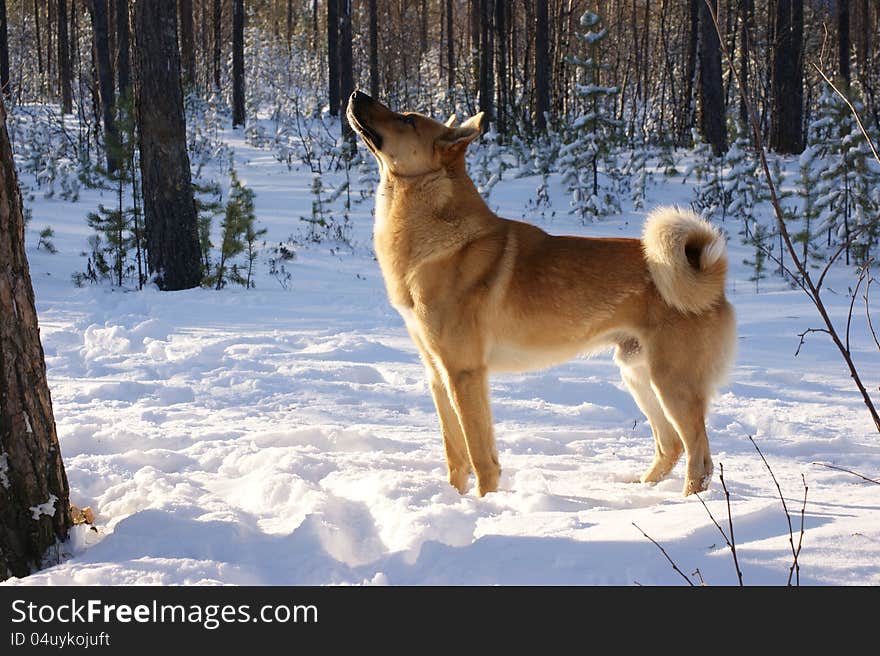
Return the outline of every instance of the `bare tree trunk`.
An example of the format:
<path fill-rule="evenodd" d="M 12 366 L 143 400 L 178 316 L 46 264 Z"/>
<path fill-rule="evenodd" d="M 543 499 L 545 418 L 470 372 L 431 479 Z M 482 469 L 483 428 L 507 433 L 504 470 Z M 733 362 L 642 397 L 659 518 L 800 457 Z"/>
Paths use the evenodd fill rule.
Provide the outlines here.
<path fill-rule="evenodd" d="M 179 0 L 178 4 L 180 20 L 180 42 L 181 60 L 183 75 L 183 79 L 185 88 L 189 88 L 193 86 L 195 82 L 195 47 L 194 34 L 193 11 L 192 0 Z"/>
<path fill-rule="evenodd" d="M 244 65 L 244 11 L 243 0 L 233 0 L 232 4 L 233 12 L 232 32 L 233 78 L 233 108 L 232 121 L 233 127 L 245 125 L 245 88 Z"/>
<path fill-rule="evenodd" d="M 57 33 L 59 85 L 61 100 L 62 114 L 72 114 L 72 77 L 70 61 L 70 51 L 69 47 L 67 18 L 68 16 L 66 0 L 58 0 L 57 12 Z"/>
<path fill-rule="evenodd" d="M 423 57 L 427 51 L 428 47 L 428 13 L 427 0 L 421 0 L 421 4 L 419 17 L 420 21 L 419 40 L 420 52 L 420 56 Z"/>
<path fill-rule="evenodd" d="M 213 0 L 213 81 L 215 90 L 219 90 L 221 85 L 221 54 L 222 32 L 222 4 L 221 0 Z"/>
<path fill-rule="evenodd" d="M 10 95 L 10 78 L 9 57 L 8 36 L 7 13 L 6 0 L 0 0 L 0 88 L 2 88 L 2 95 L 8 98 Z"/>
<path fill-rule="evenodd" d="M 494 122 L 493 95 L 493 73 L 492 66 L 493 62 L 492 49 L 490 45 L 491 27 L 492 23 L 491 0 L 479 0 L 480 10 L 480 32 L 479 109 L 486 114 L 483 123 L 487 128 L 490 122 Z"/>
<path fill-rule="evenodd" d="M 120 103 L 126 103 L 130 100 L 131 84 L 130 45 L 129 0 L 115 0 L 116 6 L 116 19 L 117 51 L 116 66 Z"/>
<path fill-rule="evenodd" d="M 292 53 L 293 20 L 293 0 L 287 0 L 286 9 L 286 32 L 285 32 L 288 55 Z"/>
<path fill-rule="evenodd" d="M 342 134 L 354 143 L 355 136 L 353 130 L 346 117 L 345 105 L 355 89 L 353 66 L 352 36 L 352 0 L 339 0 L 339 31 L 340 83 L 340 115 L 342 119 Z"/>
<path fill-rule="evenodd" d="M 327 42 L 328 64 L 328 89 L 329 109 L 331 116 L 337 116 L 339 112 L 340 102 L 339 57 L 338 39 L 339 33 L 339 17 L 338 12 L 339 6 L 337 0 L 327 0 Z"/>
<path fill-rule="evenodd" d="M 186 147 L 186 135 L 176 19 L 176 13 L 167 11 L 163 4 L 152 0 L 136 0 L 134 18 L 137 69 L 136 102 L 147 251 L 149 267 L 159 288 L 163 290 L 177 290 L 195 287 L 200 284 L 200 253 L 189 158 Z"/>
<path fill-rule="evenodd" d="M 48 550 L 58 541 L 66 540 L 71 521 L 69 506 L 69 488 L 60 452 L 39 331 L 32 284 L 25 252 L 22 202 L 6 125 L 6 111 L 0 99 L 0 391 L 0 521 L 0 580 L 25 576 L 42 567 Z"/>
<path fill-rule="evenodd" d="M 118 157 L 119 137 L 115 122 L 115 99 L 108 38 L 107 5 L 107 0 L 91 0 L 91 12 L 96 66 L 97 70 L 105 139 L 105 145 L 107 168 L 108 173 L 114 173 L 119 167 Z"/>
<path fill-rule="evenodd" d="M 837 0 L 838 53 L 840 75 L 843 80 L 844 84 L 843 92 L 848 95 L 851 80 L 850 65 L 850 13 L 849 0 Z"/>
<path fill-rule="evenodd" d="M 369 53 L 370 87 L 370 94 L 374 99 L 378 99 L 379 91 L 378 41 L 378 27 L 377 0 L 369 0 L 369 32 L 370 48 Z"/>
<path fill-rule="evenodd" d="M 33 4 L 35 27 L 35 33 L 39 79 L 40 94 L 44 93 L 45 82 L 41 31 L 41 22 L 39 4 L 38 0 L 34 0 Z"/>
<path fill-rule="evenodd" d="M 747 93 L 749 88 L 749 71 L 751 51 L 753 40 L 755 13 L 754 0 L 740 0 L 739 9 L 741 24 L 741 37 L 739 71 L 741 81 Z M 745 94 L 740 94 L 739 116 L 743 126 L 748 126 L 749 122 Z"/>
<path fill-rule="evenodd" d="M 803 0 L 776 0 L 776 14 L 775 18 L 771 112 L 770 148 L 781 154 L 801 153 L 804 147 L 803 122 Z"/>
<path fill-rule="evenodd" d="M 455 83 L 455 70 L 454 47 L 455 38 L 454 33 L 454 8 L 452 0 L 446 0 L 446 27 L 447 39 L 446 43 L 447 49 L 447 97 L 452 100 Z"/>
<path fill-rule="evenodd" d="M 507 127 L 508 98 L 507 87 L 507 66 L 506 33 L 508 29 L 506 7 L 507 3 L 500 0 L 495 0 L 495 51 L 497 78 L 496 131 L 501 134 L 505 134 Z"/>
<path fill-rule="evenodd" d="M 724 117 L 723 87 L 722 83 L 720 41 L 708 8 L 703 1 L 699 9 L 699 26 L 700 30 L 699 53 L 699 66 L 700 70 L 699 81 L 699 121 L 701 134 L 712 147 L 716 157 L 727 151 L 727 141 Z"/>
<path fill-rule="evenodd" d="M 472 89 L 474 90 L 474 96 L 478 95 L 480 87 L 480 24 L 480 8 L 481 0 L 469 0 L 469 15 L 471 62 Z"/>
<path fill-rule="evenodd" d="M 549 47 L 548 10 L 548 0 L 537 0 L 536 5 L 535 63 L 536 116 L 535 123 L 537 130 L 542 131 L 546 130 L 547 125 L 546 116 L 550 110 L 550 70 Z"/>
<path fill-rule="evenodd" d="M 681 100 L 679 131 L 676 140 L 679 145 L 685 145 L 690 143 L 690 132 L 695 124 L 694 84 L 696 75 L 696 65 L 700 31 L 700 16 L 699 7 L 703 0 L 689 0 L 687 53 L 685 68 L 685 88 Z"/>

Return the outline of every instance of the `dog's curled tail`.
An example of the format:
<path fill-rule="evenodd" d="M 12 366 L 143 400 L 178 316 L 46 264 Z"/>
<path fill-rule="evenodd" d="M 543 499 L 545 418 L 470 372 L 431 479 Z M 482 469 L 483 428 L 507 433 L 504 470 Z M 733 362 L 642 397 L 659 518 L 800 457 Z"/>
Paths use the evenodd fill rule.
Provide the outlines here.
<path fill-rule="evenodd" d="M 691 211 L 669 206 L 654 209 L 646 219 L 642 240 L 643 251 L 654 283 L 665 302 L 682 312 L 698 314 L 712 307 L 723 297 L 727 267 L 726 243 L 720 231 Z"/>

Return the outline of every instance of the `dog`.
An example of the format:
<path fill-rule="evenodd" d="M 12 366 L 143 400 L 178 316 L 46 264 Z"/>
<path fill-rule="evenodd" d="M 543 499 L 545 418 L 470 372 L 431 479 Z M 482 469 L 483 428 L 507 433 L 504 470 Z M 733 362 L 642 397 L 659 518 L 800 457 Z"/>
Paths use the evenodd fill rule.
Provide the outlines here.
<path fill-rule="evenodd" d="M 659 208 L 646 217 L 642 239 L 553 236 L 530 224 L 500 218 L 489 209 L 466 172 L 465 150 L 481 133 L 482 111 L 456 127 L 454 114 L 445 124 L 414 112 L 397 113 L 358 90 L 348 99 L 347 119 L 378 162 L 380 176 L 375 205 L 374 246 L 390 302 L 401 315 L 425 366 L 442 433 L 450 484 L 464 495 L 473 469 L 480 497 L 498 489 L 501 470 L 494 439 L 488 380 L 489 372 L 518 372 L 546 368 L 585 353 L 613 347 L 625 384 L 651 425 L 655 448 L 653 461 L 640 479 L 647 484 L 666 478 L 684 451 L 686 459 L 685 496 L 708 488 L 713 467 L 705 425 L 708 403 L 731 363 L 735 342 L 735 314 L 724 293 L 727 266 L 726 245 L 722 233 L 692 212 L 669 207 Z"/>

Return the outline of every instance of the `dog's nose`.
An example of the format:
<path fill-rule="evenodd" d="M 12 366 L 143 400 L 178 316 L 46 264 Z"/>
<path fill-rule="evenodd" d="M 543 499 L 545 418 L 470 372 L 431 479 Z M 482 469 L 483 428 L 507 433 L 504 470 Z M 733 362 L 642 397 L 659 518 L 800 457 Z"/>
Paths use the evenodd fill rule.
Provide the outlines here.
<path fill-rule="evenodd" d="M 373 99 L 368 95 L 364 93 L 359 90 L 355 90 L 350 97 L 350 102 L 354 103 L 365 102 L 369 102 Z"/>

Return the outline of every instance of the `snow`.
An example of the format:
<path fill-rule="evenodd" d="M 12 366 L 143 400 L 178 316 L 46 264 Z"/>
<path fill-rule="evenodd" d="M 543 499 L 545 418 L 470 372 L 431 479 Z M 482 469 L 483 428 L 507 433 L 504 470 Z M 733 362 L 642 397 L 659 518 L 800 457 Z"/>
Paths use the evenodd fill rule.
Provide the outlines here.
<path fill-rule="evenodd" d="M 55 505 L 58 500 L 57 495 L 51 494 L 46 502 L 30 507 L 29 510 L 31 512 L 33 520 L 39 520 L 41 516 L 45 515 L 53 517 L 56 511 L 56 507 Z"/>
<path fill-rule="evenodd" d="M 636 482 L 654 455 L 650 428 L 622 383 L 609 355 L 577 359 L 551 370 L 492 378 L 492 403 L 502 470 L 501 491 L 479 499 L 473 487 L 463 496 L 447 485 L 442 440 L 423 370 L 400 317 L 390 305 L 371 248 L 371 198 L 353 208 L 353 248 L 328 243 L 297 248 L 289 291 L 269 275 L 265 248 L 258 265 L 256 290 L 125 291 L 104 286 L 73 287 L 70 274 L 85 267 L 86 215 L 102 201 L 99 192 L 83 188 L 76 203 L 34 194 L 28 246 L 55 418 L 74 505 L 95 509 L 97 532 L 75 526 L 64 562 L 7 585 L 121 584 L 538 584 L 681 585 L 680 577 L 633 523 L 663 545 L 682 570 L 715 585 L 736 585 L 736 574 L 725 543 L 697 497 L 682 498 L 684 463 L 656 486 Z M 745 584 L 785 585 L 791 561 L 788 526 L 775 486 L 747 436 L 755 436 L 785 495 L 798 539 L 804 475 L 808 487 L 800 577 L 802 584 L 880 585 L 880 489 L 851 475 L 812 463 L 825 462 L 876 477 L 880 467 L 878 436 L 830 339 L 812 333 L 797 358 L 798 333 L 820 324 L 804 294 L 771 275 L 756 294 L 743 261 L 752 252 L 735 237 L 740 226 L 728 218 L 731 273 L 727 293 L 738 314 L 738 355 L 730 377 L 714 401 L 707 427 L 716 469 L 710 490 L 701 496 L 723 527 L 727 505 L 717 472 L 723 463 Z M 661 176 L 647 192 L 645 212 L 625 211 L 585 226 L 565 213 L 569 198 L 556 173 L 548 178 L 554 218 L 542 219 L 526 210 L 542 178 L 506 175 L 495 184 L 490 204 L 504 216 L 538 223 L 552 233 L 639 237 L 644 213 L 663 203 L 690 204 L 693 183 Z M 255 191 L 256 213 L 270 245 L 306 230 L 300 216 L 310 216 L 312 174 L 306 167 L 289 169 L 269 152 L 246 145 L 243 132 L 226 131 L 241 179 Z M 852 350 L 870 389 L 877 390 L 880 361 L 860 317 L 853 322 Z M 829 312 L 840 325 L 845 315 L 852 276 L 841 268 L 827 278 Z M 36 248 L 37 235 L 47 225 L 54 227 L 57 255 Z M 324 174 L 334 185 L 342 174 Z"/>

